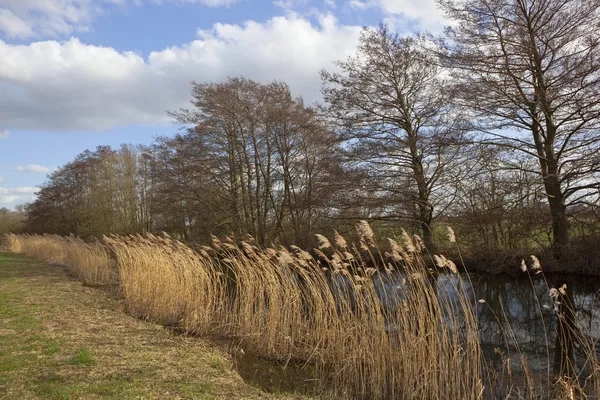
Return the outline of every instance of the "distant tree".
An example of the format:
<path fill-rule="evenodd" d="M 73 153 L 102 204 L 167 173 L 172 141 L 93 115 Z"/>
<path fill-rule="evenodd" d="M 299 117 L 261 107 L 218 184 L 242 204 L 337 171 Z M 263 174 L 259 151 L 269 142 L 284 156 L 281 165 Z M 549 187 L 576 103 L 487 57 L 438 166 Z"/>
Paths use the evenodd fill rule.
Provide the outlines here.
<path fill-rule="evenodd" d="M 152 222 L 149 210 L 151 188 L 147 163 L 133 146 L 122 146 L 118 151 L 106 146 L 100 146 L 94 151 L 86 151 L 80 154 L 72 161 L 50 174 L 47 181 L 42 186 L 35 201 L 27 206 L 27 231 L 66 234 L 72 233 L 81 236 L 98 236 L 108 233 L 116 233 L 123 234 L 145 232 L 151 229 Z"/>
<path fill-rule="evenodd" d="M 453 88 L 444 77 L 434 58 L 422 48 L 419 37 L 401 37 L 390 32 L 385 25 L 376 29 L 365 29 L 361 35 L 356 56 L 337 63 L 340 72 L 322 72 L 323 92 L 328 114 L 341 129 L 349 162 L 363 170 L 367 178 L 362 180 L 362 190 L 369 193 L 371 203 L 377 211 L 375 217 L 417 221 L 427 247 L 433 248 L 432 223 L 454 199 L 454 186 L 449 182 L 460 178 L 461 174 L 457 167 L 465 155 L 466 124 L 460 110 L 452 106 Z"/>
<path fill-rule="evenodd" d="M 536 175 L 529 171 L 534 160 L 522 157 L 520 161 L 506 149 L 489 146 L 477 146 L 470 149 L 477 154 L 476 162 L 467 179 L 458 182 L 457 199 L 451 210 L 451 224 L 455 228 L 463 246 L 468 244 L 468 251 L 492 253 L 496 250 L 521 250 L 530 248 L 531 244 L 544 239 L 548 221 L 544 202 L 543 186 Z"/>
<path fill-rule="evenodd" d="M 24 206 L 18 206 L 13 210 L 4 207 L 0 209 L 0 241 L 2 236 L 8 233 L 18 233 L 22 229 L 24 221 L 26 216 L 25 213 Z"/>
<path fill-rule="evenodd" d="M 180 238 L 191 241 L 207 237 L 209 233 L 242 235 L 250 234 L 261 244 L 273 242 L 307 244 L 324 215 L 330 212 L 328 201 L 335 195 L 331 189 L 334 174 L 338 173 L 339 155 L 337 139 L 327 128 L 315 111 L 305 106 L 301 99 L 292 97 L 287 85 L 277 82 L 264 85 L 240 77 L 220 84 L 193 84 L 193 108 L 170 113 L 177 122 L 188 125 L 186 132 L 167 138 L 160 138 L 150 147 L 124 145 L 116 150 L 108 146 L 99 146 L 93 151 L 87 150 L 48 176 L 35 201 L 28 206 L 27 231 L 95 236 L 109 233 L 126 234 L 165 230 Z"/>

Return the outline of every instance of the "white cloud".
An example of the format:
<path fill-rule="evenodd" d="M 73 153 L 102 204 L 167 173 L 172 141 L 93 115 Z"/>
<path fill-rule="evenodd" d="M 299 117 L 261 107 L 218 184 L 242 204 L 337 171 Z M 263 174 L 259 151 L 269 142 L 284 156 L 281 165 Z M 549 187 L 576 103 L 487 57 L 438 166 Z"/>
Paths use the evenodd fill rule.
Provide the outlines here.
<path fill-rule="evenodd" d="M 185 45 L 152 52 L 146 60 L 134 52 L 119 52 L 111 48 L 87 45 L 74 38 L 64 42 L 46 41 L 16 46 L 0 41 L 0 99 L 0 129 L 23 130 L 104 130 L 117 126 L 152 124 L 170 122 L 164 111 L 189 105 L 190 81 L 218 81 L 227 77 L 243 75 L 262 82 L 278 79 L 287 82 L 295 95 L 303 95 L 308 103 L 320 99 L 319 69 L 331 68 L 334 60 L 344 59 L 355 51 L 360 26 L 342 26 L 332 15 L 319 15 L 317 25 L 291 12 L 285 16 L 275 17 L 263 23 L 248 21 L 241 25 L 215 24 L 212 29 L 198 31 L 198 39 Z"/>
<path fill-rule="evenodd" d="M 373 7 L 380 9 L 385 14 L 384 21 L 393 28 L 399 31 L 404 31 L 408 30 L 411 24 L 415 22 L 418 24 L 418 28 L 428 30 L 432 32 L 441 32 L 444 26 L 447 22 L 443 10 L 436 4 L 436 0 L 349 0 L 347 4 L 352 8 L 361 11 Z"/>
<path fill-rule="evenodd" d="M 349 0 L 348 5 L 352 8 L 361 11 L 376 5 L 376 4 L 371 1 L 367 0 Z"/>
<path fill-rule="evenodd" d="M 11 189 L 14 193 L 19 194 L 35 194 L 41 190 L 37 187 L 24 186 L 22 187 L 18 187 Z"/>
<path fill-rule="evenodd" d="M 420 19 L 426 22 L 444 22 L 444 13 L 436 4 L 435 0 L 379 0 L 382 8 L 387 13 L 396 15 L 403 14 L 410 18 L 416 19 Z"/>
<path fill-rule="evenodd" d="M 39 173 L 43 173 L 45 174 L 50 172 L 50 168 L 41 165 L 35 164 L 29 164 L 31 165 L 23 166 L 19 166 L 15 167 L 16 172 L 17 171 L 26 172 Z"/>
<path fill-rule="evenodd" d="M 292 10 L 298 7 L 303 7 L 308 5 L 311 1 L 312 0 L 277 0 L 273 1 L 274 5 L 279 7 L 285 10 Z"/>
<path fill-rule="evenodd" d="M 19 38 L 32 36 L 33 32 L 31 26 L 23 20 L 17 16 L 14 12 L 8 9 L 0 8 L 0 31 L 5 32 L 8 37 L 11 38 L 19 37 Z"/>
<path fill-rule="evenodd" d="M 6 130 L 0 130 L 0 139 L 4 139 L 9 137 L 10 133 L 9 131 L 5 129 Z"/>
<path fill-rule="evenodd" d="M 5 205 L 11 205 L 19 202 L 21 196 L 13 195 L 0 195 L 0 204 Z"/>
<path fill-rule="evenodd" d="M 34 200 L 39 188 L 33 187 L 22 187 L 8 188 L 0 187 L 0 205 L 6 205 L 10 206 L 22 203 L 29 202 Z"/>
<path fill-rule="evenodd" d="M 300 14 L 306 16 L 319 16 L 319 14 L 327 11 L 336 9 L 337 5 L 335 0 L 272 0 L 273 5 L 279 7 L 287 13 L 291 12 Z"/>
<path fill-rule="evenodd" d="M 0 187 L 0 194 L 33 194 L 37 193 L 40 189 L 36 187 L 24 186 L 21 187 L 9 188 Z"/>
<path fill-rule="evenodd" d="M 230 5 L 240 0 L 0 0 L 0 33 L 4 32 L 8 38 L 55 37 L 67 35 L 77 31 L 84 31 L 89 29 L 94 18 L 110 10 L 110 6 L 123 6 L 128 4 L 139 5 L 145 2 L 161 3 L 168 2 L 198 4 L 213 7 Z"/>
<path fill-rule="evenodd" d="M 99 3 L 92 0 L 0 0 L 0 15 L 4 15 L 4 23 L 0 23 L 0 30 L 4 31 L 8 37 L 14 37 L 27 38 L 35 36 L 54 36 L 68 34 L 74 31 L 87 29 L 93 17 L 99 13 L 101 9 Z M 107 3 L 102 1 L 100 3 Z"/>

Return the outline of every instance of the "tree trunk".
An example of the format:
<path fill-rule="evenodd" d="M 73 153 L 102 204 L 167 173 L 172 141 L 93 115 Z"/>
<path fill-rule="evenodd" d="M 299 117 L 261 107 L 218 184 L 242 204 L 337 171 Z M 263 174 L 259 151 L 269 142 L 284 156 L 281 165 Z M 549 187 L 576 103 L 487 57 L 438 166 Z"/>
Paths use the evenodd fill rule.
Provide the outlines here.
<path fill-rule="evenodd" d="M 418 191 L 417 208 L 418 206 L 418 220 L 422 233 L 422 238 L 426 248 L 430 253 L 435 253 L 435 249 L 431 227 L 433 216 L 433 208 L 430 203 L 430 192 L 424 170 L 422 161 L 422 157 L 419 153 L 417 146 L 416 133 L 412 129 L 407 127 L 406 130 L 408 133 L 408 144 L 412 160 L 412 167 L 413 175 Z"/>
<path fill-rule="evenodd" d="M 564 195 L 559 177 L 558 162 L 554 150 L 554 139 L 556 135 L 556 128 L 550 121 L 547 122 L 546 129 L 547 140 L 544 149 L 545 158 L 541 160 L 544 183 L 552 221 L 552 231 L 553 235 L 552 246 L 552 251 L 555 261 L 560 264 L 565 263 L 564 254 L 569 243 L 569 222 L 566 215 L 566 208 Z M 559 298 L 560 304 L 557 325 L 557 333 L 555 349 L 555 362 L 554 369 L 559 377 L 574 377 L 574 355 L 573 332 L 575 328 L 573 293 L 572 285 L 567 283 L 565 279 L 555 280 L 557 289 L 566 286 L 566 290 L 558 290 L 561 292 Z"/>
<path fill-rule="evenodd" d="M 564 204 L 563 195 L 559 184 L 549 186 L 546 187 L 552 221 L 552 228 L 553 236 L 552 249 L 554 258 L 559 262 L 562 262 L 563 256 L 569 243 L 569 228 L 570 224 L 566 216 L 566 208 Z"/>
<path fill-rule="evenodd" d="M 554 257 L 557 261 L 561 262 L 562 257 L 569 243 L 569 222 L 566 216 L 566 208 L 564 194 L 559 175 L 559 161 L 554 149 L 557 132 L 557 128 L 553 121 L 554 117 L 551 112 L 546 112 L 546 142 L 544 148 L 547 166 L 544 176 L 544 183 L 549 204 L 552 221 L 553 240 L 552 247 Z"/>
<path fill-rule="evenodd" d="M 435 245 L 433 239 L 433 234 L 431 224 L 431 215 L 424 217 L 421 222 L 421 226 L 424 244 L 428 251 L 435 253 Z"/>

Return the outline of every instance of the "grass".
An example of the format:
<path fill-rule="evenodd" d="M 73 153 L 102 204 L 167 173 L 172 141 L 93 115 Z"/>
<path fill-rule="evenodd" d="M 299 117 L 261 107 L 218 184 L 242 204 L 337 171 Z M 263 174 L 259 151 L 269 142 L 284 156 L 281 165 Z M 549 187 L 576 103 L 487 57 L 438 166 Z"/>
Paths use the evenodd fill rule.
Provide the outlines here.
<path fill-rule="evenodd" d="M 69 360 L 69 362 L 75 365 L 86 365 L 93 364 L 94 362 L 94 358 L 93 358 L 91 350 L 88 348 L 83 348 L 78 350 L 76 354 Z"/>
<path fill-rule="evenodd" d="M 63 268 L 44 265 L 23 257 L 0 252 L 0 399 L 145 399 L 226 399 L 291 398 L 291 394 L 266 395 L 256 388 L 247 385 L 233 369 L 224 350 L 202 339 L 179 335 L 160 326 L 132 318 L 122 312 L 123 304 L 106 293 L 92 288 L 82 287 L 78 282 L 68 279 Z"/>

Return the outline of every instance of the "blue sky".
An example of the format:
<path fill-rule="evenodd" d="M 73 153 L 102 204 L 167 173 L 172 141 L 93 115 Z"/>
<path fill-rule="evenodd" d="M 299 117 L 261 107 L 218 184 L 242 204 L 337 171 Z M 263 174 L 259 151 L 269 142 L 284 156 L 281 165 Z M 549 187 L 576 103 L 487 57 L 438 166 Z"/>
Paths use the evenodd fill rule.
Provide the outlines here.
<path fill-rule="evenodd" d="M 286 81 L 295 95 L 302 95 L 308 103 L 320 100 L 319 69 L 333 69 L 333 62 L 353 54 L 361 27 L 385 22 L 401 33 L 416 29 L 441 30 L 444 19 L 432 0 L 64 0 L 0 0 L 0 149 L 0 207 L 10 207 L 33 200 L 37 186 L 44 182 L 47 173 L 71 160 L 82 151 L 104 145 L 151 143 L 154 136 L 173 134 L 177 130 L 164 111 L 188 106 L 190 81 L 218 81 L 230 76 L 242 75 L 265 83 L 273 79 Z"/>

